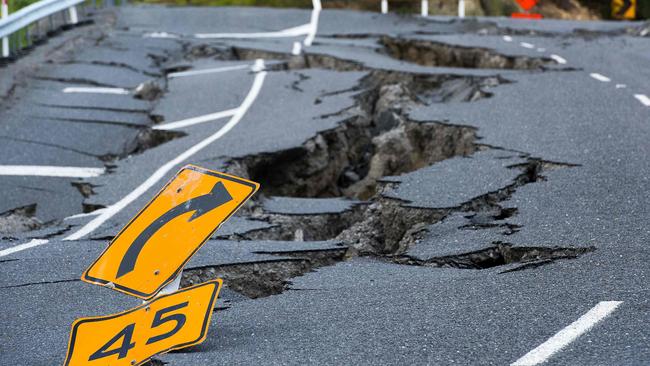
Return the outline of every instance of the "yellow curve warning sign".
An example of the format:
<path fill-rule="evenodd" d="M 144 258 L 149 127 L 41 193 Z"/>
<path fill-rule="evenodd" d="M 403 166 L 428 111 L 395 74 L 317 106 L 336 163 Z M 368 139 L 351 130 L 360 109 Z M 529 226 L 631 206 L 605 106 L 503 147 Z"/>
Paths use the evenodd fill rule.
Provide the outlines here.
<path fill-rule="evenodd" d="M 183 168 L 122 230 L 111 242 L 107 248 L 101 255 L 83 274 L 82 281 L 108 286 L 122 292 L 144 299 L 149 299 L 156 295 L 164 286 L 173 281 L 193 254 L 210 238 L 222 222 L 226 220 L 260 188 L 257 183 L 240 178 L 190 165 Z"/>
<path fill-rule="evenodd" d="M 636 15 L 636 0 L 612 0 L 611 7 L 612 13 L 612 17 L 616 19 L 635 19 Z"/>
<path fill-rule="evenodd" d="M 141 365 L 157 354 L 201 343 L 206 337 L 216 299 L 223 282 L 219 279 L 181 290 L 172 294 L 158 297 L 152 301 L 122 313 L 112 315 L 77 319 L 72 326 L 65 366 L 75 366 L 79 365 L 96 366 L 104 365 L 119 366 Z"/>

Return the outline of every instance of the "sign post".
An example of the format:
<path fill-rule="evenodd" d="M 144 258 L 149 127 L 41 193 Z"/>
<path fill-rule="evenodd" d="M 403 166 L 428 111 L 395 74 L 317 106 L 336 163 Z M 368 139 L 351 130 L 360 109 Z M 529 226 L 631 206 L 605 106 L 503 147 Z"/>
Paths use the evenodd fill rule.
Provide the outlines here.
<path fill-rule="evenodd" d="M 5 58 L 9 57 L 10 53 L 9 46 L 9 41 L 8 37 L 3 37 L 2 40 L 2 57 Z M 2 18 L 4 18 L 8 17 L 9 13 L 7 0 L 2 0 L 2 2 L 0 6 L 0 14 Z"/>

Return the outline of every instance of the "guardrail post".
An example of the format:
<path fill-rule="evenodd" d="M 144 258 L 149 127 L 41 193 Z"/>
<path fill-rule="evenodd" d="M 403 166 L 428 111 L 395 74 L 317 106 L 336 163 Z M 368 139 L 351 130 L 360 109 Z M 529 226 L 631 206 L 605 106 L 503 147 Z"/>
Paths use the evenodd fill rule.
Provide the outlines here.
<path fill-rule="evenodd" d="M 381 3 L 381 13 L 383 14 L 387 14 L 388 10 L 388 1 L 386 0 L 382 0 Z"/>
<path fill-rule="evenodd" d="M 2 37 L 2 57 L 5 58 L 9 57 L 9 39 L 8 37 L 4 37 L 3 39 Z M 4 18 L 8 17 L 8 7 L 7 0 L 2 0 L 2 4 L 0 5 L 1 9 L 1 17 Z"/>
<path fill-rule="evenodd" d="M 69 15 L 70 21 L 71 24 L 76 25 L 78 22 L 78 15 L 77 11 L 76 6 L 71 6 L 68 11 L 69 11 Z"/>
<path fill-rule="evenodd" d="M 422 0 L 421 3 L 421 16 L 426 17 L 428 16 L 429 7 L 428 0 Z"/>
<path fill-rule="evenodd" d="M 465 17 L 465 1 L 463 0 L 459 0 L 458 7 L 458 17 L 463 18 Z"/>

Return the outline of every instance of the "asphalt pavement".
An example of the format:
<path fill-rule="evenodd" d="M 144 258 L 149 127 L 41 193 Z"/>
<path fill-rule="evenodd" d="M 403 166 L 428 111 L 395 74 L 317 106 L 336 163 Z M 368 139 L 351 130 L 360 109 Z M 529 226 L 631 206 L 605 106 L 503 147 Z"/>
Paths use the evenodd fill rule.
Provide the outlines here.
<path fill-rule="evenodd" d="M 650 363 L 650 250 L 650 163 L 650 40 L 646 23 L 434 17 L 347 11 L 217 7 L 125 6 L 97 13 L 94 24 L 72 28 L 0 71 L 0 193 L 0 305 L 0 363 L 4 365 L 50 365 L 63 363 L 71 324 L 78 317 L 118 313 L 141 303 L 138 299 L 80 281 L 80 276 L 119 231 L 184 164 L 193 164 L 250 178 L 262 186 L 255 198 L 220 228 L 186 266 L 182 286 L 221 276 L 225 285 L 204 344 L 154 357 L 171 365 L 244 364 L 642 365 Z"/>

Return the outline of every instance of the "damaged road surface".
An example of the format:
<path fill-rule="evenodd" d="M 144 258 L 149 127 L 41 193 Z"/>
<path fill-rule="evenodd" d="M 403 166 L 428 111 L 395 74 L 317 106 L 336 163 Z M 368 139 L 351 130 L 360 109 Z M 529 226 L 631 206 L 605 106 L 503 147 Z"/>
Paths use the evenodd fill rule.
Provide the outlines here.
<path fill-rule="evenodd" d="M 80 282 L 79 277 L 110 241 L 182 165 L 191 163 L 260 182 L 260 193 L 225 223 L 183 269 L 181 288 L 222 277 L 224 284 L 205 343 L 156 357 L 152 365 L 271 364 L 479 364 L 634 365 L 650 363 L 650 259 L 648 222 L 650 202 L 650 110 L 638 95 L 650 95 L 647 24 L 543 21 L 531 23 L 486 18 L 461 20 L 332 10 L 320 11 L 313 43 L 305 42 L 310 35 L 280 32 L 310 22 L 311 10 L 283 9 L 129 6 L 97 12 L 94 23 L 63 32 L 18 61 L 1 69 L 0 152 L 0 227 L 1 365 L 62 365 L 71 324 L 76 318 L 120 312 L 140 303 L 133 297 Z M 562 330 L 578 321 L 579 336 L 568 338 Z M 594 319 L 591 311 L 609 306 L 609 310 Z M 543 344 L 546 351 L 529 353 Z"/>

